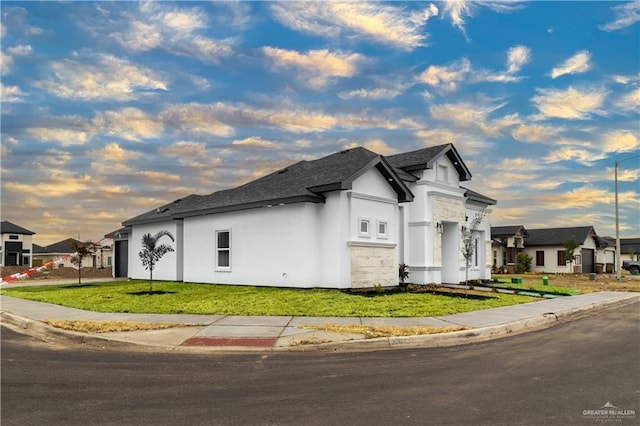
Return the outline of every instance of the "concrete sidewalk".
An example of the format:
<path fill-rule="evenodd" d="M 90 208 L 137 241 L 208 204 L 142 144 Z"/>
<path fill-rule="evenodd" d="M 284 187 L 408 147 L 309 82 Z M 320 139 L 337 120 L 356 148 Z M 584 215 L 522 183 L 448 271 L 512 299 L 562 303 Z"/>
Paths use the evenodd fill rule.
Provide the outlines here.
<path fill-rule="evenodd" d="M 87 311 L 4 296 L 0 296 L 2 322 L 22 328 L 36 330 L 41 333 L 64 334 L 84 342 L 91 340 L 105 340 L 168 348 L 205 347 L 209 349 L 228 350 L 368 350 L 389 348 L 449 346 L 480 341 L 511 334 L 547 327 L 566 317 L 586 314 L 596 310 L 620 306 L 640 301 L 640 293 L 620 292 L 597 292 L 484 310 L 437 317 L 411 318 L 370 318 L 267 316 L 233 316 L 211 315 L 105 313 Z M 145 322 L 158 322 L 190 325 L 161 330 L 105 333 L 97 334 L 66 332 L 48 326 L 40 321 L 53 320 L 121 320 Z M 468 330 L 438 334 L 368 339 L 363 334 L 343 333 L 305 328 L 329 324 L 334 325 L 372 325 L 406 327 L 420 326 L 427 327 L 466 326 Z"/>

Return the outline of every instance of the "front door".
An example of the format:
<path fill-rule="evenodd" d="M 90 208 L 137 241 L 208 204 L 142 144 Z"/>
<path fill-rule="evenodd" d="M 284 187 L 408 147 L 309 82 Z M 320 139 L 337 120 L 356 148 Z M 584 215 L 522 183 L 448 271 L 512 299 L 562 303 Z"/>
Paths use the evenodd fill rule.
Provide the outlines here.
<path fill-rule="evenodd" d="M 115 245 L 115 266 L 114 277 L 128 277 L 128 243 L 127 239 L 122 241 L 116 241 L 114 247 Z"/>

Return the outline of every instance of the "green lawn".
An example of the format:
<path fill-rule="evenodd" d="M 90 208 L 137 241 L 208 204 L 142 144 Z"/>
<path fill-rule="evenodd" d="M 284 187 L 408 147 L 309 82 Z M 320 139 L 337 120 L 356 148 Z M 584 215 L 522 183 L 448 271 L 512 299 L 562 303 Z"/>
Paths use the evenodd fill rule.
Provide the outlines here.
<path fill-rule="evenodd" d="M 167 282 L 153 282 L 154 294 L 148 294 L 148 283 L 144 281 L 96 283 L 77 285 L 57 285 L 3 289 L 0 294 L 82 309 L 103 312 L 212 314 L 229 315 L 311 316 L 366 317 L 411 317 L 438 316 L 530 302 L 535 299 L 528 297 L 491 293 L 480 299 L 421 293 L 397 293 L 367 297 L 345 293 L 338 290 L 314 289 L 288 289 L 264 287 L 216 285 Z"/>
<path fill-rule="evenodd" d="M 549 285 L 545 285 L 541 283 L 523 282 L 523 284 L 519 284 L 511 283 L 511 277 L 494 276 L 493 277 L 496 282 L 494 286 L 519 290 L 528 290 L 558 294 L 575 295 L 580 294 L 579 290 L 574 288 Z"/>

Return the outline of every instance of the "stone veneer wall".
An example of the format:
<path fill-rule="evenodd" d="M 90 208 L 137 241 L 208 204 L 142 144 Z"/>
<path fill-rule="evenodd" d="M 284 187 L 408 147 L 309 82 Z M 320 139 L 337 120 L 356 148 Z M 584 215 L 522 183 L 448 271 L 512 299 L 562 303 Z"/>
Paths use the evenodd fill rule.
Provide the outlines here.
<path fill-rule="evenodd" d="M 396 262 L 396 249 L 395 244 L 381 245 L 367 245 L 367 243 L 350 243 L 351 263 L 351 287 L 355 289 L 372 288 L 379 284 L 384 287 L 393 286 L 398 286 L 398 272 Z"/>

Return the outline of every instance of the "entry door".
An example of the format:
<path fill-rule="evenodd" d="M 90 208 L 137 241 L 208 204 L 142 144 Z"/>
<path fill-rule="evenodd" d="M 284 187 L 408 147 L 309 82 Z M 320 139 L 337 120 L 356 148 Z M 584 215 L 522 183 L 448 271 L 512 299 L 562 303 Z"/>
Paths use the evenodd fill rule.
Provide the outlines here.
<path fill-rule="evenodd" d="M 592 273 L 596 272 L 594 262 L 594 249 L 581 249 L 582 263 L 582 273 Z"/>
<path fill-rule="evenodd" d="M 128 277 L 128 241 L 125 240 L 121 241 L 115 241 L 115 277 Z"/>

